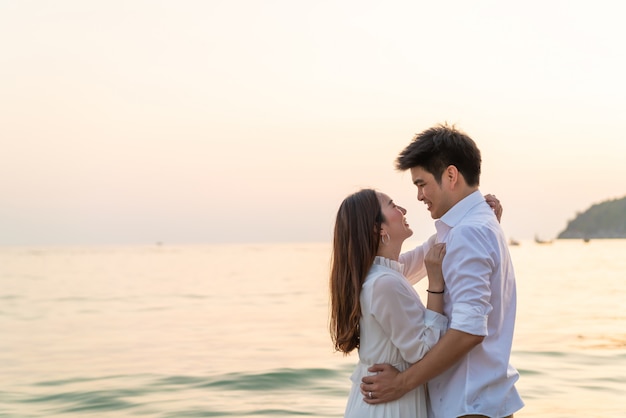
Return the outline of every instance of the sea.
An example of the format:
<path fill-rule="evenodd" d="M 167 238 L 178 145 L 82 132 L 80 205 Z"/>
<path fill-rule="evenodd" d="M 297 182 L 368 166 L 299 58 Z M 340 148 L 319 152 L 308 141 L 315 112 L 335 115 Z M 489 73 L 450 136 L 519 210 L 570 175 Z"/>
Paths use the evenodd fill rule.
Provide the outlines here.
<path fill-rule="evenodd" d="M 0 247 L 0 417 L 342 417 L 350 386 L 349 377 L 357 360 L 356 353 L 348 356 L 333 351 L 328 330 L 328 279 L 331 243 L 192 245 L 162 244 L 138 246 L 48 247 Z M 542 245 L 529 240 L 510 247 L 517 277 L 518 297 L 517 320 L 511 362 L 521 372 L 517 387 L 527 406 L 515 414 L 517 418 L 626 417 L 626 240 L 557 240 Z M 416 290 L 425 299 L 425 283 L 417 283 Z M 406 250 L 417 243 L 405 243 Z"/>

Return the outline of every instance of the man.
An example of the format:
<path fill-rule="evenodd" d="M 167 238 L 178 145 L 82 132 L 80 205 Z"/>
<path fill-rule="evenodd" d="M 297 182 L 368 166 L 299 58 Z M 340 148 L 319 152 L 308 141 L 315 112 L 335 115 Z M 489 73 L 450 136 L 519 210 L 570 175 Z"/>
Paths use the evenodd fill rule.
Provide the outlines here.
<path fill-rule="evenodd" d="M 445 281 L 444 298 L 444 312 L 449 319 L 449 330 L 423 359 L 401 373 L 390 365 L 375 365 L 368 370 L 375 374 L 363 378 L 361 389 L 367 403 L 374 404 L 387 402 L 401 397 L 408 391 L 428 382 L 430 405 L 429 416 L 440 418 L 463 417 L 510 417 L 524 405 L 514 385 L 520 375 L 509 363 L 513 336 L 516 306 L 516 289 L 514 273 L 506 240 L 499 223 L 479 191 L 481 160 L 480 152 L 473 140 L 463 132 L 446 125 L 438 125 L 417 135 L 397 158 L 396 167 L 400 171 L 410 170 L 412 180 L 418 191 L 417 198 L 426 204 L 432 218 L 436 219 L 437 241 L 446 243 L 446 256 L 442 262 Z"/>

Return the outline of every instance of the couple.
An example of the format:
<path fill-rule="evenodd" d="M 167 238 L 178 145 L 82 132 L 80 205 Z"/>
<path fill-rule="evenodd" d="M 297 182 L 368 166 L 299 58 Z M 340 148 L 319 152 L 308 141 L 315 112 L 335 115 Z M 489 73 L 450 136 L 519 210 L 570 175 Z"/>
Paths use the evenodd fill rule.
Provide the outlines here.
<path fill-rule="evenodd" d="M 400 255 L 402 244 L 412 233 L 404 217 L 406 210 L 398 206 L 385 194 L 366 188 L 346 198 L 339 208 L 335 225 L 330 283 L 331 303 L 330 323 L 331 337 L 336 349 L 345 353 L 358 349 L 360 360 L 351 378 L 353 383 L 346 409 L 345 417 L 427 417 L 445 418 L 468 417 L 509 418 L 524 405 L 514 385 L 520 374 L 509 364 L 516 309 L 516 291 L 514 273 L 505 237 L 499 223 L 501 207 L 494 196 L 483 197 L 478 189 L 481 163 L 480 151 L 469 136 L 447 125 L 438 125 L 417 135 L 397 158 L 396 167 L 400 170 L 410 170 L 413 183 L 417 188 L 417 198 L 425 203 L 435 221 L 436 233 L 425 244 Z M 427 307 L 411 286 L 427 274 L 429 279 Z"/>

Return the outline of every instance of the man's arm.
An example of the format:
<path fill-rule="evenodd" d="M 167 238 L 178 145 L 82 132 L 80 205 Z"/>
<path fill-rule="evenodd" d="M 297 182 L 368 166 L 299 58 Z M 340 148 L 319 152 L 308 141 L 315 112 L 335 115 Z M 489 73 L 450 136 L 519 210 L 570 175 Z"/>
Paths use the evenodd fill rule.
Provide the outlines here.
<path fill-rule="evenodd" d="M 476 346 L 482 342 L 485 337 L 469 334 L 451 328 L 430 351 L 419 361 L 405 371 L 401 373 L 390 365 L 375 365 L 367 370 L 379 374 L 363 377 L 361 387 L 361 391 L 364 396 L 364 401 L 370 404 L 384 403 L 398 399 L 411 390 L 416 388 L 442 373 L 452 366 Z"/>

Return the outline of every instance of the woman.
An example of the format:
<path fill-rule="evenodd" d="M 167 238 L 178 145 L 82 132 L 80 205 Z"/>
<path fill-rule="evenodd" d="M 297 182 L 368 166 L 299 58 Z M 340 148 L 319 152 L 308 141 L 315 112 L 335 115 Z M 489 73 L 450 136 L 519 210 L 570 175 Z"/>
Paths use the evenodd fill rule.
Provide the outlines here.
<path fill-rule="evenodd" d="M 396 401 L 378 405 L 369 405 L 363 402 L 359 385 L 369 366 L 381 362 L 391 363 L 401 371 L 420 359 L 436 343 L 446 328 L 447 320 L 443 315 L 443 292 L 444 286 L 441 264 L 445 250 L 444 244 L 434 244 L 424 259 L 424 251 L 419 247 L 402 257 L 416 270 L 422 270 L 425 263 L 429 279 L 429 294 L 426 308 L 403 274 L 403 265 L 398 262 L 403 242 L 413 234 L 405 218 L 406 210 L 398 206 L 385 194 L 367 188 L 351 195 L 343 201 L 338 212 L 335 226 L 330 284 L 331 302 L 331 335 L 336 349 L 347 354 L 358 347 L 360 360 L 351 378 L 353 383 L 344 417 L 426 417 L 426 398 L 424 387 L 420 387 Z"/>
<path fill-rule="evenodd" d="M 400 255 L 403 242 L 413 234 L 405 218 L 406 210 L 396 204 L 385 194 L 369 189 L 364 189 L 347 197 L 340 206 L 335 224 L 330 284 L 331 309 L 330 320 L 331 337 L 336 349 L 347 354 L 358 348 L 360 360 L 351 378 L 352 386 L 344 417 L 426 417 L 427 410 L 425 388 L 420 386 L 396 401 L 377 405 L 369 405 L 363 401 L 360 389 L 361 378 L 368 373 L 366 368 L 376 363 L 390 363 L 401 371 L 421 359 L 438 340 L 447 327 L 447 318 L 442 315 L 444 282 L 441 265 L 445 250 L 444 244 L 434 244 L 434 236 L 424 245 Z M 414 283 L 427 274 L 429 279 L 427 307 L 425 307 L 405 275 Z M 500 219 L 501 207 L 495 197 L 486 195 L 487 201 Z"/>

